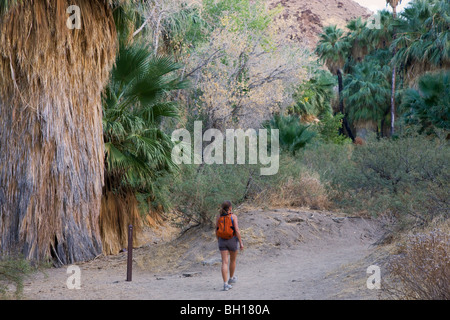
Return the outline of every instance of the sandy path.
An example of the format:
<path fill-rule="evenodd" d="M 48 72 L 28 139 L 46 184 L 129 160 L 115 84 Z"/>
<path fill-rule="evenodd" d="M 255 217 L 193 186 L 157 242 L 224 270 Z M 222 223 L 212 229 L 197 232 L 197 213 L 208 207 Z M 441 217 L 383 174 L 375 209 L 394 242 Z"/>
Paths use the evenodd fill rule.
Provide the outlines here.
<path fill-rule="evenodd" d="M 371 245 L 376 239 L 378 228 L 375 222 L 360 219 L 336 218 L 332 214 L 304 211 L 294 211 L 286 209 L 266 212 L 258 211 L 242 213 L 241 225 L 246 250 L 239 254 L 237 270 L 238 281 L 229 292 L 222 291 L 222 282 L 220 272 L 220 257 L 213 237 L 210 232 L 197 230 L 173 242 L 155 245 L 134 250 L 134 269 L 132 282 L 126 282 L 126 254 L 100 258 L 94 261 L 78 265 L 81 271 L 81 289 L 68 289 L 66 283 L 69 276 L 66 267 L 50 269 L 34 275 L 31 280 L 25 283 L 24 294 L 26 299 L 155 299 L 182 300 L 186 299 L 207 300 L 235 299 L 246 300 L 277 299 L 281 300 L 302 299 L 376 299 L 376 293 L 366 288 L 366 270 L 370 263 L 365 258 L 376 249 Z"/>

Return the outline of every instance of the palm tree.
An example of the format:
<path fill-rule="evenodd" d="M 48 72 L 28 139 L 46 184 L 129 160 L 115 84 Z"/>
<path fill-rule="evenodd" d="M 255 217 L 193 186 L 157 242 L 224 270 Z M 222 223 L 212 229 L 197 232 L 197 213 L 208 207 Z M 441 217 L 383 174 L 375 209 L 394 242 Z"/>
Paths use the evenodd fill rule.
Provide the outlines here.
<path fill-rule="evenodd" d="M 82 24 L 81 29 L 70 29 L 66 27 L 68 16 L 66 10 L 72 3 L 67 0 L 49 1 L 1 1 L 0 8 L 0 233 L 0 254 L 21 253 L 28 259 L 41 260 L 52 258 L 58 264 L 68 264 L 93 258 L 102 252 L 98 220 L 101 202 L 104 164 L 104 148 L 102 138 L 102 121 L 101 94 L 116 56 L 117 36 L 110 1 L 104 0 L 78 1 Z"/>
<path fill-rule="evenodd" d="M 284 150 L 291 153 L 293 156 L 298 151 L 305 147 L 315 136 L 316 132 L 308 130 L 309 126 L 301 123 L 299 117 L 294 115 L 288 115 L 286 116 L 278 114 L 275 114 L 272 119 L 264 124 L 264 127 L 269 130 L 272 129 L 278 129 L 279 131 L 280 147 Z"/>
<path fill-rule="evenodd" d="M 450 24 L 448 14 L 450 10 L 450 3 L 445 0 L 416 0 L 409 5 L 402 13 L 397 21 L 395 26 L 398 31 L 398 35 L 392 45 L 398 48 L 394 57 L 394 63 L 398 65 L 404 65 L 408 83 L 412 82 L 426 72 L 441 69 L 446 69 L 450 68 L 450 30 Z"/>
<path fill-rule="evenodd" d="M 361 19 L 361 16 L 356 19 L 350 20 L 347 24 L 347 29 L 349 30 L 345 36 L 346 40 L 351 48 L 350 51 L 352 57 L 356 62 L 360 62 L 369 51 L 370 48 L 367 35 L 366 34 L 367 30 L 372 30 L 367 27 L 367 23 Z"/>
<path fill-rule="evenodd" d="M 339 104 L 339 110 L 344 116 L 343 123 L 349 137 L 354 141 L 354 137 L 350 129 L 344 109 L 344 105 L 342 97 L 343 83 L 343 73 L 342 69 L 349 54 L 349 45 L 344 36 L 344 32 L 334 25 L 325 27 L 323 31 L 320 35 L 320 39 L 315 51 L 320 60 L 324 61 L 330 71 L 337 76 L 338 80 Z"/>
<path fill-rule="evenodd" d="M 351 54 L 345 66 L 345 72 L 352 75 L 346 78 L 348 79 L 352 78 L 352 81 L 344 81 L 344 87 L 349 83 L 353 83 L 353 88 L 346 92 L 347 97 L 352 96 L 355 88 L 355 79 L 370 79 L 370 75 L 359 72 L 371 63 L 377 68 L 380 66 L 390 64 L 392 56 L 386 56 L 387 51 L 391 44 L 393 31 L 392 22 L 392 15 L 386 10 L 382 10 L 377 13 L 380 24 L 378 28 L 368 28 L 366 23 L 361 20 L 361 18 L 351 20 L 347 25 L 348 31 L 345 36 L 346 40 L 351 46 Z M 373 106 L 355 105 L 348 103 L 353 100 L 348 98 L 346 102 L 350 107 L 347 111 L 354 114 L 349 114 L 349 119 L 359 133 L 357 135 L 361 133 L 366 129 L 377 129 L 383 136 L 383 130 L 385 121 L 390 108 L 385 111 L 386 115 L 382 117 L 381 124 L 377 124 L 378 115 L 374 119 L 357 120 L 359 112 L 365 113 L 371 108 L 380 109 L 384 109 L 384 106 Z M 384 83 L 385 78 L 375 79 Z M 351 74 L 358 70 L 359 74 Z M 370 101 L 374 97 L 367 97 Z M 365 81 L 373 81 L 371 80 L 362 80 Z"/>
<path fill-rule="evenodd" d="M 385 106 L 388 106 L 389 96 L 389 87 L 388 74 L 391 68 L 386 64 L 381 64 L 378 57 L 368 56 L 363 62 L 355 64 L 352 68 L 351 72 L 344 78 L 345 88 L 342 93 L 343 98 L 350 107 L 348 111 L 350 121 L 354 124 L 357 129 L 357 135 L 364 139 L 366 129 L 377 129 L 382 127 L 383 119 L 385 115 Z"/>
<path fill-rule="evenodd" d="M 364 36 L 368 44 L 369 52 L 373 50 L 380 49 L 386 49 L 390 47 L 392 41 L 393 29 L 393 16 L 386 10 L 382 10 L 377 13 L 380 19 L 380 28 L 368 28 L 364 29 Z"/>
<path fill-rule="evenodd" d="M 405 91 L 400 109 L 404 112 L 403 116 L 408 124 L 420 125 L 420 132 L 432 133 L 438 128 L 446 130 L 450 130 L 450 94 L 450 70 L 444 70 L 436 72 L 429 72 L 420 77 L 418 81 L 418 88 L 411 88 Z"/>
<path fill-rule="evenodd" d="M 141 198 L 153 200 L 154 190 L 153 181 L 159 175 L 177 168 L 171 158 L 172 145 L 171 137 L 161 130 L 161 119 L 166 118 L 178 118 L 178 111 L 174 103 L 166 101 L 167 93 L 173 90 L 184 88 L 187 82 L 179 82 L 176 72 L 181 66 L 166 57 L 153 55 L 151 49 L 137 43 L 130 46 L 121 46 L 115 66 L 112 71 L 110 81 L 105 91 L 105 96 L 103 106 L 104 115 L 103 120 L 103 128 L 105 147 L 105 180 L 100 218 L 100 228 L 105 254 L 118 253 L 120 249 L 126 247 L 128 225 L 140 226 L 140 218 L 137 198 L 138 194 L 145 195 Z"/>
<path fill-rule="evenodd" d="M 391 92 L 391 111 L 390 109 L 391 117 L 391 127 L 390 132 L 391 136 L 394 135 L 395 128 L 395 97 L 396 75 L 396 65 L 394 64 L 392 69 Z M 397 13 L 396 9 L 399 3 L 400 5 L 402 0 L 386 0 L 386 4 L 388 4 L 392 7 L 393 11 L 393 20 L 397 19 Z M 393 54 L 394 56 L 396 52 L 395 46 L 394 45 Z M 395 39 L 395 28 L 393 34 L 393 39 Z"/>

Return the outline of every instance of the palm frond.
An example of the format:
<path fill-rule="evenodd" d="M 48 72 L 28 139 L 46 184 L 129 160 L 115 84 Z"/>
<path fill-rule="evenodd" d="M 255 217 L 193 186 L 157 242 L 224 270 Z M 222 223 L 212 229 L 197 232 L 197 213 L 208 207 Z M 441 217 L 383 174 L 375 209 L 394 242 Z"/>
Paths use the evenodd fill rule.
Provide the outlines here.
<path fill-rule="evenodd" d="M 340 29 L 335 25 L 331 25 L 324 28 L 322 33 L 320 34 L 320 38 L 317 46 L 315 52 L 319 56 L 320 60 L 324 61 L 325 63 L 333 74 L 336 74 L 337 70 L 343 67 L 348 54 L 350 48 L 350 44 L 344 36 L 344 31 Z"/>
<path fill-rule="evenodd" d="M 387 66 L 381 66 L 377 60 L 372 60 L 368 59 L 353 66 L 352 72 L 346 75 L 344 82 L 345 86 L 342 95 L 345 100 L 348 107 L 349 117 L 352 122 L 365 121 L 369 121 L 378 122 L 384 115 L 386 110 L 389 106 L 390 88 L 389 75 L 391 69 Z"/>
<path fill-rule="evenodd" d="M 450 12 L 450 3 L 446 0 L 433 0 L 429 1 L 421 0 L 416 0 L 406 7 L 397 20 L 394 25 L 397 30 L 397 38 L 391 43 L 391 48 L 397 48 L 397 52 L 393 60 L 396 65 L 404 65 L 410 79 L 414 80 L 427 71 L 445 67 L 450 67 L 450 18 L 448 13 Z"/>
<path fill-rule="evenodd" d="M 303 148 L 316 136 L 316 132 L 308 130 L 309 126 L 304 124 L 300 123 L 300 119 L 296 116 L 290 116 L 292 115 L 285 116 L 276 114 L 272 119 L 264 124 L 264 127 L 268 129 L 279 129 L 279 135 L 280 147 L 285 150 L 295 155 L 296 152 Z"/>
<path fill-rule="evenodd" d="M 447 70 L 434 73 L 427 73 L 419 78 L 418 84 L 418 88 L 410 88 L 404 92 L 402 102 L 400 109 L 403 113 L 403 117 L 406 123 L 420 126 L 420 132 L 433 133 L 436 128 L 450 130 L 450 95 L 447 93 L 450 92 L 450 71 Z"/>
<path fill-rule="evenodd" d="M 137 44 L 130 46 L 121 45 L 116 64 L 111 73 L 111 79 L 105 94 L 103 107 L 104 113 L 103 121 L 107 168 L 106 177 L 116 181 L 109 184 L 119 187 L 137 188 L 143 192 L 148 192 L 152 189 L 151 182 L 161 171 L 169 171 L 176 169 L 176 165 L 172 162 L 171 155 L 173 144 L 170 137 L 160 129 L 160 124 L 163 118 L 178 118 L 178 111 L 175 103 L 168 100 L 168 92 L 185 87 L 186 82 L 180 81 L 176 71 L 182 67 L 167 57 L 154 55 L 148 46 Z"/>

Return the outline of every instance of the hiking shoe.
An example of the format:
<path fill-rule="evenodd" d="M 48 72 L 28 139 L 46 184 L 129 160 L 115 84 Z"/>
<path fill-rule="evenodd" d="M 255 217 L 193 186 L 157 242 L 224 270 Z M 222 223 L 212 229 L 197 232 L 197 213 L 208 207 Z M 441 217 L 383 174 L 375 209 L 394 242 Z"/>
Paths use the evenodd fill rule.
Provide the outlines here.
<path fill-rule="evenodd" d="M 236 283 L 237 282 L 237 278 L 238 277 L 234 276 L 233 277 L 229 279 L 228 284 Z"/>
<path fill-rule="evenodd" d="M 232 288 L 232 286 L 226 283 L 224 285 L 223 291 L 227 291 Z"/>

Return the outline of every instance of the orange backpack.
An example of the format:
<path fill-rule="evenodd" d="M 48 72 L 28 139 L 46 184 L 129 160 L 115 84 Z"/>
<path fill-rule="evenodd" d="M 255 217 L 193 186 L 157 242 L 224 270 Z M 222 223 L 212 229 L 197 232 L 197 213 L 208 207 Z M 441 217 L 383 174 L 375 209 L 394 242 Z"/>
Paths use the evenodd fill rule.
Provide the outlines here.
<path fill-rule="evenodd" d="M 235 231 L 234 230 L 234 222 L 231 214 L 224 214 L 226 215 L 221 215 L 218 222 L 216 233 L 218 237 L 225 239 L 231 239 L 234 235 Z"/>

